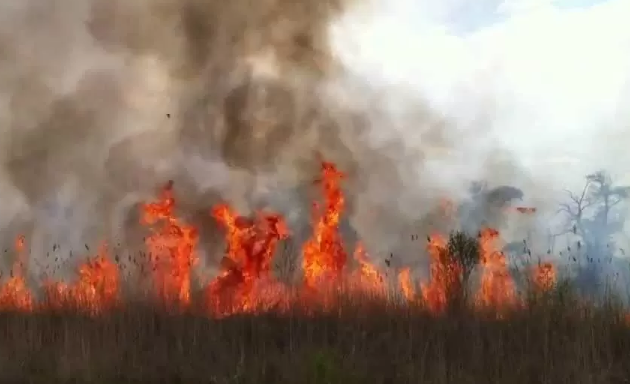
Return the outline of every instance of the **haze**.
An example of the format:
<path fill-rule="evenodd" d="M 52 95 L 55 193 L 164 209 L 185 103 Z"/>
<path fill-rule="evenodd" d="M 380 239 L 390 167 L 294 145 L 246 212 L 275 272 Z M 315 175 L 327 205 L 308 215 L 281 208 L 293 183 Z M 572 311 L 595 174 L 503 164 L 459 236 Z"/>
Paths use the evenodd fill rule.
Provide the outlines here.
<path fill-rule="evenodd" d="M 483 128 L 492 149 L 502 148 L 512 154 L 518 164 L 555 190 L 579 187 L 585 174 L 604 167 L 617 177 L 630 182 L 630 154 L 626 143 L 630 142 L 630 114 L 627 107 L 630 95 L 630 1 L 624 0 L 594 1 L 505 1 L 493 0 L 471 1 L 394 0 L 357 8 L 334 26 L 332 32 L 337 51 L 347 65 L 359 74 L 375 82 L 404 86 L 420 94 L 457 126 L 453 133 Z"/>

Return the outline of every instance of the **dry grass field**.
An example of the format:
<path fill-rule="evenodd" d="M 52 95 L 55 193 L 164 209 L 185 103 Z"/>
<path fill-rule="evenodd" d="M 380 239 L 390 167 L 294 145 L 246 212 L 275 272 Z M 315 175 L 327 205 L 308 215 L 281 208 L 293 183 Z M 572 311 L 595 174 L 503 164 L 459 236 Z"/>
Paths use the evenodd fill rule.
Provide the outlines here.
<path fill-rule="evenodd" d="M 0 317 L 0 356 L 2 360 L 1 378 L 3 382 L 61 383 L 176 382 L 231 383 L 521 383 L 626 383 L 630 377 L 630 330 L 621 311 L 612 305 L 580 307 L 575 299 L 560 291 L 529 301 L 527 308 L 508 314 L 502 319 L 470 309 L 453 310 L 441 315 L 430 314 L 421 306 L 398 305 L 368 297 L 347 297 L 336 311 L 307 311 L 296 304 L 288 311 L 237 315 L 219 320 L 193 313 L 173 315 L 149 306 L 132 305 L 95 318 L 75 313 L 49 313 L 31 314 L 3 313 Z"/>

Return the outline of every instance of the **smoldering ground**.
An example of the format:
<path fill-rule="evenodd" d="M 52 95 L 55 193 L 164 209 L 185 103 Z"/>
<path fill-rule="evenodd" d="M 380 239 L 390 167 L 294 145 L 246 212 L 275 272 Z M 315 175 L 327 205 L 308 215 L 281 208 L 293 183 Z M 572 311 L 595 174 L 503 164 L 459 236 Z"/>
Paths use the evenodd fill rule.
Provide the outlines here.
<path fill-rule="evenodd" d="M 141 246 L 143 231 L 138 224 L 138 203 L 153 198 L 164 181 L 174 180 L 181 215 L 201 228 L 204 258 L 212 269 L 222 247 L 221 233 L 207 211 L 215 203 L 225 199 L 246 215 L 254 208 L 268 207 L 286 214 L 296 235 L 307 233 L 310 201 L 319 193 L 313 184 L 322 158 L 332 161 L 347 173 L 349 235 L 359 237 L 375 255 L 414 248 L 410 257 L 415 259 L 418 246 L 399 241 L 409 233 L 424 234 L 430 227 L 450 225 L 439 217 L 441 200 L 468 196 L 468 182 L 489 175 L 495 184 L 519 182 L 537 184 L 508 154 L 502 154 L 478 131 L 462 136 L 444 116 L 431 110 L 422 98 L 393 90 L 375 89 L 361 78 L 356 78 L 330 47 L 330 24 L 354 4 L 349 0 L 308 1 L 267 0 L 258 2 L 199 0 L 90 1 L 3 1 L 0 28 L 2 99 L 2 223 L 6 245 L 18 233 L 26 234 L 31 253 L 30 273 L 38 276 L 54 267 L 42 257 L 60 243 L 59 258 L 86 253 L 84 246 L 105 240 L 131 251 Z M 498 225 L 504 216 L 495 210 L 481 210 Z M 444 171 L 442 165 L 459 163 L 458 172 Z"/>

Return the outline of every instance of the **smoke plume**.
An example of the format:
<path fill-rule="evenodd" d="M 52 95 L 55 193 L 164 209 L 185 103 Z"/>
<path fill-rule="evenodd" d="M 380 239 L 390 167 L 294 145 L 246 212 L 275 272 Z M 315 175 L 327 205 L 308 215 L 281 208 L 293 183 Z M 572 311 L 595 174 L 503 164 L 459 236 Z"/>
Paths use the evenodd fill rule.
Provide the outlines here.
<path fill-rule="evenodd" d="M 213 259 L 219 235 L 207 209 L 224 199 L 246 214 L 256 208 L 269 207 L 285 214 L 299 239 L 309 222 L 309 202 L 318 194 L 313 182 L 322 158 L 335 162 L 347 175 L 349 234 L 363 239 L 371 253 L 397 252 L 415 257 L 405 237 L 450 225 L 439 215 L 444 199 L 470 199 L 470 182 L 487 179 L 490 187 L 509 185 L 522 189 L 529 203 L 551 210 L 555 191 L 572 185 L 592 163 L 568 175 L 565 166 L 549 167 L 551 160 L 539 161 L 540 153 L 555 153 L 556 158 L 598 157 L 609 152 L 606 145 L 593 143 L 594 127 L 567 144 L 566 136 L 582 118 L 571 114 L 576 106 L 588 109 L 589 97 L 552 112 L 531 101 L 538 95 L 532 87 L 522 100 L 508 95 L 518 89 L 519 59 L 545 63 L 537 73 L 561 73 L 543 56 L 544 50 L 515 51 L 504 60 L 491 61 L 502 53 L 489 51 L 484 35 L 495 33 L 493 28 L 469 32 L 514 10 L 486 1 L 474 20 L 457 21 L 465 2 L 444 2 L 451 7 L 437 9 L 426 2 L 380 2 L 263 0 L 258 2 L 202 0 L 26 1 L 5 1 L 0 7 L 1 157 L 1 223 L 6 243 L 19 231 L 30 237 L 31 255 L 45 254 L 55 242 L 72 251 L 102 240 L 124 243 L 130 250 L 141 243 L 142 232 L 137 228 L 137 203 L 151 198 L 165 181 L 174 180 L 181 214 L 201 227 L 205 252 Z M 508 224 L 506 215 L 490 207 L 477 214 L 501 227 Z M 619 113 L 607 121 L 618 142 L 628 135 Z M 605 105 L 597 105 L 588 126 L 599 124 L 610 112 Z M 602 63 L 629 39 L 627 34 L 602 52 Z M 587 64 L 574 72 L 576 77 L 594 76 Z M 615 67 L 621 74 L 628 66 L 627 58 Z M 575 48 L 575 59 L 592 54 Z M 559 89 L 572 82 L 573 78 L 556 82 Z M 472 61 L 478 51 L 490 60 Z M 573 151 L 559 151 L 560 144 L 572 145 Z M 561 93 L 541 102 L 562 98 Z M 463 220 L 479 221 L 468 214 Z M 443 25 L 459 25 L 451 31 Z M 524 149 L 538 147 L 538 153 Z"/>

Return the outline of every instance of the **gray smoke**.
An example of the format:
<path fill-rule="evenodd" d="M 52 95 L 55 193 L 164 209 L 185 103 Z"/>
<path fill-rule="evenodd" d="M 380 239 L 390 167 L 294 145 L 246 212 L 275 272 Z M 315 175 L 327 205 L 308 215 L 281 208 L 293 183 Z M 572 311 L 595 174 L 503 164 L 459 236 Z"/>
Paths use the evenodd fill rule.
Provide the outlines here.
<path fill-rule="evenodd" d="M 202 0 L 81 1 L 5 1 L 0 7 L 1 152 L 1 224 L 7 244 L 16 233 L 27 234 L 33 259 L 44 264 L 35 274 L 50 266 L 39 258 L 59 242 L 63 252 L 85 253 L 83 244 L 108 240 L 132 251 L 141 244 L 143 231 L 138 228 L 138 203 L 153 198 L 165 181 L 174 180 L 181 215 L 200 227 L 207 259 L 212 260 L 220 247 L 218 228 L 207 212 L 213 204 L 224 199 L 244 214 L 265 206 L 285 213 L 298 237 L 308 228 L 310 202 L 319 194 L 312 182 L 317 176 L 321 158 L 335 162 L 347 175 L 349 232 L 362 239 L 374 256 L 394 252 L 414 259 L 422 247 L 403 241 L 411 234 L 423 235 L 433 228 L 448 229 L 451 224 L 439 215 L 443 199 L 470 199 L 470 182 L 487 179 L 491 188 L 509 184 L 525 190 L 532 204 L 542 204 L 548 196 L 550 178 L 528 170 L 520 154 L 498 142 L 491 128 L 505 120 L 507 106 L 486 97 L 465 99 L 453 107 L 457 114 L 448 114 L 425 93 L 377 81 L 378 75 L 365 76 L 362 64 L 347 59 L 351 48 L 344 43 L 370 29 L 347 16 L 357 15 L 364 3 L 337 0 L 317 1 L 262 0 L 258 2 Z M 487 208 L 464 219 L 475 223 L 482 216 L 490 216 L 501 227 L 509 221 L 501 210 Z M 398 60 L 386 53 L 380 57 L 385 65 Z"/>
<path fill-rule="evenodd" d="M 386 88 L 407 93 L 395 101 L 391 111 L 398 117 L 405 108 L 413 110 L 413 97 L 420 97 L 433 113 L 443 116 L 440 146 L 430 141 L 412 120 L 395 130 L 384 124 L 378 127 L 383 135 L 397 138 L 410 149 L 441 147 L 424 161 L 412 161 L 407 152 L 395 151 L 396 163 L 413 168 L 411 173 L 420 176 L 404 178 L 408 191 L 425 191 L 438 187 L 444 190 L 443 195 L 464 200 L 461 223 L 466 228 L 474 228 L 481 222 L 492 223 L 501 230 L 506 241 L 527 239 L 539 248 L 533 251 L 545 257 L 549 232 L 560 230 L 564 219 L 557 214 L 559 203 L 566 201 L 566 190 L 581 190 L 585 175 L 606 168 L 621 185 L 628 183 L 628 152 L 618 144 L 628 140 L 630 129 L 626 105 L 630 81 L 630 29 L 618 14 L 629 10 L 627 1 L 614 0 L 585 2 L 497 0 L 479 1 L 454 0 L 442 2 L 399 0 L 391 2 L 374 2 L 347 14 L 334 28 L 336 51 L 352 72 Z M 517 187 L 525 193 L 519 205 L 537 207 L 537 215 L 504 214 L 500 206 L 488 206 L 467 189 L 471 181 L 487 180 L 489 190 L 502 185 Z M 400 212 L 413 215 L 423 208 L 411 204 Z M 424 207 L 436 206 L 424 200 Z M 420 215 L 427 220 L 433 215 Z"/>
<path fill-rule="evenodd" d="M 143 232 L 138 227 L 138 203 L 153 198 L 165 180 L 174 180 L 182 216 L 200 225 L 206 246 L 216 243 L 217 231 L 208 209 L 219 200 L 227 200 L 246 215 L 257 206 L 273 205 L 299 224 L 309 217 L 295 210 L 308 208 L 306 201 L 317 193 L 312 187 L 298 193 L 296 188 L 317 176 L 320 156 L 336 162 L 351 174 L 357 169 L 355 153 L 362 145 L 358 136 L 353 149 L 345 144 L 367 119 L 361 113 L 349 112 L 326 99 L 323 80 L 340 69 L 328 46 L 328 26 L 332 17 L 344 10 L 344 2 L 310 2 L 266 1 L 257 3 L 201 1 L 96 1 L 4 2 L 0 32 L 2 87 L 2 224 L 6 245 L 18 232 L 26 235 L 31 248 L 32 272 L 38 275 L 53 267 L 42 258 L 60 243 L 63 262 L 69 254 L 85 254 L 84 245 L 106 240 L 132 251 L 141 244 Z"/>

